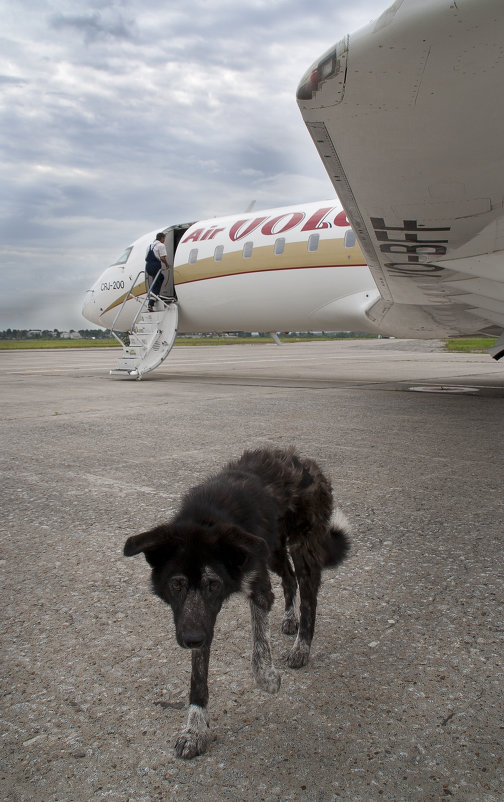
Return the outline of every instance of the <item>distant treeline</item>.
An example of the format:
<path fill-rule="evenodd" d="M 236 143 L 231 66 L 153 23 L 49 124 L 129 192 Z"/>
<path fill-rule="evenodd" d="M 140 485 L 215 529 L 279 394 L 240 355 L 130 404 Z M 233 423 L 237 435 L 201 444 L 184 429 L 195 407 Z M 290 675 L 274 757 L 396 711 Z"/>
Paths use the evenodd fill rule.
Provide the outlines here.
<path fill-rule="evenodd" d="M 112 335 L 108 329 L 86 329 L 63 331 L 57 329 L 49 330 L 9 329 L 0 331 L 0 340 L 36 340 L 65 339 L 110 339 Z M 294 339 L 298 337 L 309 338 L 331 337 L 338 338 L 373 338 L 377 335 L 358 332 L 336 332 L 279 332 L 281 337 Z M 270 338 L 270 334 L 266 332 L 248 332 L 240 331 L 228 333 L 229 337 L 263 337 Z M 223 336 L 216 333 L 206 333 L 188 336 L 212 338 Z"/>
<path fill-rule="evenodd" d="M 78 335 L 84 339 L 108 339 L 111 337 L 109 330 L 97 329 L 82 329 L 77 331 L 72 329 L 68 331 L 60 331 L 57 329 L 49 330 L 11 329 L 9 328 L 0 332 L 0 340 L 54 339 L 61 339 L 74 338 Z"/>

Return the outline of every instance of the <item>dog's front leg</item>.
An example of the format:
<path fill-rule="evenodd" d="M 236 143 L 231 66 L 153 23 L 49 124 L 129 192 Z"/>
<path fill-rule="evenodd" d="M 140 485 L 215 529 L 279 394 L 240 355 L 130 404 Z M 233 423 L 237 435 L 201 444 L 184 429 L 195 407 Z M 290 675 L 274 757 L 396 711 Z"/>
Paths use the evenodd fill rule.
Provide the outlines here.
<path fill-rule="evenodd" d="M 269 615 L 268 611 L 258 606 L 251 597 L 250 602 L 252 626 L 253 643 L 252 650 L 252 669 L 257 685 L 262 689 L 270 693 L 277 693 L 280 687 L 281 681 L 281 676 L 276 670 L 273 664 L 269 636 Z"/>
<path fill-rule="evenodd" d="M 208 701 L 208 671 L 210 651 L 210 646 L 205 646 L 199 649 L 192 650 L 192 670 L 188 717 L 186 725 L 177 738 L 175 746 L 176 755 L 181 758 L 189 759 L 202 754 L 206 751 L 210 740 L 210 733 L 207 709 Z"/>

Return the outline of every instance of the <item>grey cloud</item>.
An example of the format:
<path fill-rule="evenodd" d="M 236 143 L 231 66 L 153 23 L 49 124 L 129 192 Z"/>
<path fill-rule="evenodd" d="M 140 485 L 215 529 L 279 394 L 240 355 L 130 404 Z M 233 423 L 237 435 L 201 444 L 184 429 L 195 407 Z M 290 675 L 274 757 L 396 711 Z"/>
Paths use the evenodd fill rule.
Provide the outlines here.
<path fill-rule="evenodd" d="M 26 80 L 19 76 L 0 75 L 0 84 L 16 86 L 20 86 L 24 84 L 29 83 Z"/>
<path fill-rule="evenodd" d="M 50 21 L 50 25 L 55 29 L 68 29 L 73 30 L 84 35 L 85 41 L 92 42 L 102 39 L 111 39 L 128 40 L 133 38 L 132 33 L 132 24 L 125 21 L 119 16 L 114 15 L 108 20 L 101 12 L 94 12 L 94 13 L 82 15 L 68 15 L 58 14 L 53 16 Z"/>

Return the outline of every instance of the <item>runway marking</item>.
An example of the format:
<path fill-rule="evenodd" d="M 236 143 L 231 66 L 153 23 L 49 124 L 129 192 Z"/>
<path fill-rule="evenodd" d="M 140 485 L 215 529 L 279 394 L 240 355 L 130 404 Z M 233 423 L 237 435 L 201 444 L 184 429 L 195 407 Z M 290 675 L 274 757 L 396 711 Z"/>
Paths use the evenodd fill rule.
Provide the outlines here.
<path fill-rule="evenodd" d="M 65 373 L 71 370 L 75 371 L 82 370 L 95 369 L 102 370 L 101 366 L 93 365 L 73 366 L 44 369 L 34 369 L 28 368 L 24 369 L 10 370 L 3 371 L 3 375 L 23 375 Z"/>
<path fill-rule="evenodd" d="M 480 388 L 476 387 L 462 386 L 454 385 L 456 386 L 434 385 L 429 386 L 413 386 L 409 388 L 411 391 L 429 393 L 441 393 L 464 394 L 475 394 L 479 392 Z"/>

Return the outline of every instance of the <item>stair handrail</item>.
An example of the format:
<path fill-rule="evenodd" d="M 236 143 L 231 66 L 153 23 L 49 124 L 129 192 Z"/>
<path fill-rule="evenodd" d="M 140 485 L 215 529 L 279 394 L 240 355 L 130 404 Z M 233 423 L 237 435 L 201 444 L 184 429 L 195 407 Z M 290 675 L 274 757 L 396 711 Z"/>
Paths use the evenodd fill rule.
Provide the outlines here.
<path fill-rule="evenodd" d="M 144 273 L 146 289 L 147 289 L 147 272 L 142 268 L 136 275 L 127 294 L 126 294 L 122 303 L 114 318 L 110 331 L 112 335 L 119 343 L 124 348 L 124 343 L 114 331 L 115 326 L 125 305 L 131 296 L 137 300 L 137 296 L 132 296 L 133 289 L 140 275 Z M 158 300 L 160 300 L 159 296 L 155 295 L 149 288 L 146 293 L 132 322 L 131 329 L 133 329 L 148 299 L 150 299 L 152 295 Z M 162 266 L 151 282 L 151 287 L 162 271 Z"/>

